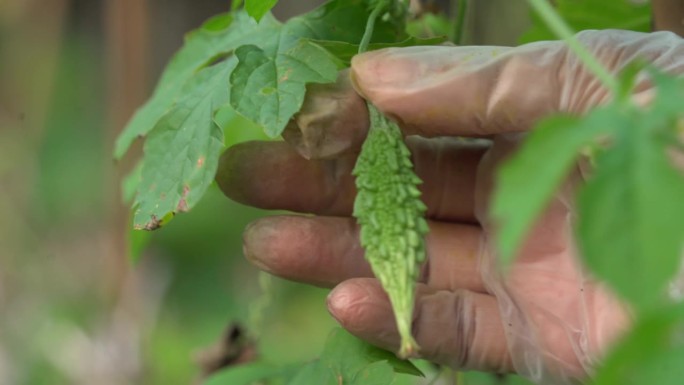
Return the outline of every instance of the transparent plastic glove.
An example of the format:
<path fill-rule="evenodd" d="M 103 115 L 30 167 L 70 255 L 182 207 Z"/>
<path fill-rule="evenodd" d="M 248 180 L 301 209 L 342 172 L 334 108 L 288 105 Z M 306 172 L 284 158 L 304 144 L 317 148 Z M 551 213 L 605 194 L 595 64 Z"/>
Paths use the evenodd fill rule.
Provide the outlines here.
<path fill-rule="evenodd" d="M 630 325 L 629 309 L 581 267 L 571 235 L 573 192 L 583 175 L 577 166 L 529 235 L 507 277 L 498 272 L 488 208 L 496 166 L 509 155 L 540 118 L 559 111 L 581 114 L 609 98 L 600 84 L 560 42 L 542 42 L 514 48 L 494 47 L 422 47 L 380 50 L 355 57 L 350 75 L 358 92 L 400 123 L 411 149 L 417 173 L 423 180 L 422 190 L 432 228 L 427 238 L 428 258 L 417 292 L 414 332 L 424 358 L 459 369 L 518 373 L 543 384 L 568 384 L 588 376 L 612 342 Z M 223 156 L 217 181 L 226 194 L 236 200 L 259 207 L 312 213 L 316 216 L 279 216 L 258 220 L 245 231 L 245 253 L 256 265 L 279 276 L 322 286 L 336 286 L 327 300 L 330 313 L 350 332 L 384 348 L 396 350 L 399 342 L 388 300 L 363 259 L 356 226 L 351 214 L 355 190 L 350 174 L 358 149 L 359 132 L 367 131 L 367 116 L 360 102 L 343 85 L 338 88 L 344 103 L 322 103 L 320 98 L 338 100 L 330 93 L 311 92 L 288 137 L 291 143 L 246 143 L 232 148 Z M 639 57 L 670 73 L 684 73 L 684 41 L 670 33 L 644 34 L 620 31 L 588 31 L 577 36 L 613 73 Z M 634 98 L 646 104 L 652 95 L 648 80 L 640 79 Z M 326 122 L 346 122 L 322 134 L 329 124 L 317 124 L 310 112 L 326 117 Z M 490 140 L 461 140 L 454 136 L 486 137 Z M 310 106 L 335 106 L 324 112 Z M 322 140 L 306 140 L 311 134 Z"/>

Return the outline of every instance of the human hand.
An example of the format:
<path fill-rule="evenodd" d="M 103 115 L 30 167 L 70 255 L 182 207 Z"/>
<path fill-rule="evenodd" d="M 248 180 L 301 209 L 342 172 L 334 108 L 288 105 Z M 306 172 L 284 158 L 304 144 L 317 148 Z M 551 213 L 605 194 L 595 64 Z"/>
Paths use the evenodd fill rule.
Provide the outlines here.
<path fill-rule="evenodd" d="M 629 310 L 601 283 L 593 279 L 581 266 L 572 240 L 573 190 L 582 180 L 582 170 L 577 166 L 533 228 L 506 277 L 500 274 L 492 241 L 494 228 L 487 212 L 497 166 L 508 156 L 538 119 L 556 112 L 580 114 L 608 100 L 608 93 L 561 42 L 543 42 L 515 48 L 493 47 L 421 47 L 376 51 L 354 58 L 351 75 L 357 91 L 399 122 L 407 137 L 427 208 L 430 230 L 427 239 L 428 262 L 423 269 L 416 301 L 414 332 L 424 358 L 456 368 L 501 372 L 517 372 L 539 382 L 564 383 L 587 376 L 608 347 L 630 324 Z M 350 173 L 368 122 L 363 101 L 343 83 L 338 87 L 324 87 L 310 95 L 296 120 L 298 127 L 290 127 L 285 136 L 289 142 L 250 142 L 233 147 L 223 156 L 218 181 L 224 192 L 235 200 L 258 207 L 312 213 L 316 216 L 276 216 L 255 221 L 245 232 L 245 254 L 254 264 L 278 276 L 321 286 L 335 287 L 327 301 L 331 313 L 348 331 L 379 346 L 397 351 L 399 342 L 389 302 L 364 259 L 355 222 L 351 215 L 355 189 Z M 684 73 L 684 42 L 669 33 L 643 34 L 620 31 L 584 32 L 578 37 L 614 73 L 636 58 L 645 59 L 666 72 Z M 639 78 L 634 97 L 639 103 L 647 103 L 653 94 L 647 78 Z M 485 137 L 491 140 L 464 141 L 453 136 Z"/>

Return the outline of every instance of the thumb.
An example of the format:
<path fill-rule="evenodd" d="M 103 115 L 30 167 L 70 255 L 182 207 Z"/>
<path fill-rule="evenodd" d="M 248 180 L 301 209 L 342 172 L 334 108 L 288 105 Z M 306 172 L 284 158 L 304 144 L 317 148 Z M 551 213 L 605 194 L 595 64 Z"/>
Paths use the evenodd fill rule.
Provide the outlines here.
<path fill-rule="evenodd" d="M 525 131 L 531 128 L 537 120 L 552 113 L 565 112 L 580 115 L 592 107 L 609 101 L 608 91 L 567 47 L 563 41 L 549 41 L 529 44 L 514 48 L 492 47 L 453 47 L 443 46 L 429 47 L 393 48 L 357 55 L 352 62 L 352 80 L 357 91 L 371 101 L 384 112 L 398 120 L 405 133 L 426 136 L 456 135 L 461 136 L 476 136 Z M 669 32 L 648 33 L 614 30 L 580 32 L 576 37 L 611 73 L 618 73 L 636 59 L 645 60 L 661 70 L 676 74 L 684 73 L 684 40 Z M 634 98 L 637 103 L 648 103 L 652 88 L 647 76 L 640 76 L 636 81 Z"/>
<path fill-rule="evenodd" d="M 449 135 L 468 136 L 478 136 L 526 130 L 531 126 L 533 121 L 558 109 L 560 81 L 557 75 L 562 63 L 565 48 L 562 44 L 555 42 L 519 48 L 495 47 L 416 47 L 375 51 L 356 56 L 352 62 L 352 80 L 357 91 L 399 122 L 406 134 L 415 134 L 428 137 Z"/>

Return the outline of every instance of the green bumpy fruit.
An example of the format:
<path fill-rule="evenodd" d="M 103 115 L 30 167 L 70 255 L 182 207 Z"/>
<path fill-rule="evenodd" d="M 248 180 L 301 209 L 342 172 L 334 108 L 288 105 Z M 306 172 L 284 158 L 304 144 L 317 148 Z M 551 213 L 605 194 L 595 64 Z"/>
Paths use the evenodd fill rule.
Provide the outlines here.
<path fill-rule="evenodd" d="M 389 297 L 392 305 L 401 341 L 399 356 L 405 358 L 414 355 L 419 347 L 411 335 L 412 316 L 415 296 L 415 284 L 422 263 L 426 258 L 424 237 L 429 229 L 424 218 L 426 207 L 420 199 L 421 194 L 417 187 L 422 182 L 414 173 L 409 151 L 404 142 L 399 127 L 380 112 L 369 102 L 370 128 L 353 172 L 356 177 L 357 195 L 354 206 L 354 215 L 361 227 L 360 240 L 365 250 L 365 256 Z"/>

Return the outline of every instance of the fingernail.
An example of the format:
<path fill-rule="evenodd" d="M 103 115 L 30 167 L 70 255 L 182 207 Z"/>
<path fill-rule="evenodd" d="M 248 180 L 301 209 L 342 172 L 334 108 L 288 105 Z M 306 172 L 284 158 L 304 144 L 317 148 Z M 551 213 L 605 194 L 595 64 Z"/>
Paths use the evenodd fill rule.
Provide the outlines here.
<path fill-rule="evenodd" d="M 248 203 L 248 197 L 245 193 L 244 186 L 248 185 L 247 181 L 251 178 L 251 175 L 247 175 L 244 165 L 246 162 L 245 155 L 248 148 L 242 144 L 238 144 L 226 150 L 220 157 L 218 170 L 215 178 L 218 186 L 225 195 L 233 200 L 242 203 Z"/>
<path fill-rule="evenodd" d="M 357 283 L 347 281 L 335 287 L 327 297 L 327 306 L 330 313 L 339 323 L 345 326 L 349 326 L 349 321 L 357 317 L 354 313 L 358 312 L 372 301 L 366 286 Z"/>
<path fill-rule="evenodd" d="M 348 308 L 349 304 L 351 303 L 351 299 L 349 295 L 345 290 L 340 288 L 340 286 L 337 286 L 331 291 L 327 297 L 327 307 L 331 315 L 338 323 L 342 323 L 342 318 L 341 316 L 346 308 Z"/>
<path fill-rule="evenodd" d="M 328 309 L 335 320 L 340 323 L 343 323 L 343 319 L 342 315 L 356 302 L 358 302 L 356 296 L 349 290 L 348 285 L 338 285 L 328 295 L 327 301 Z"/>
<path fill-rule="evenodd" d="M 243 233 L 243 252 L 247 260 L 254 264 L 259 268 L 268 272 L 272 271 L 270 270 L 268 262 L 272 257 L 269 246 L 274 235 L 276 226 L 271 219 L 260 219 L 250 223 L 245 229 Z"/>

